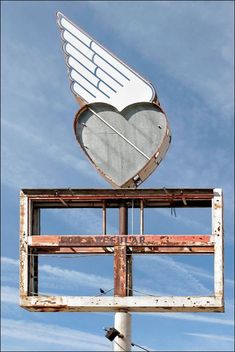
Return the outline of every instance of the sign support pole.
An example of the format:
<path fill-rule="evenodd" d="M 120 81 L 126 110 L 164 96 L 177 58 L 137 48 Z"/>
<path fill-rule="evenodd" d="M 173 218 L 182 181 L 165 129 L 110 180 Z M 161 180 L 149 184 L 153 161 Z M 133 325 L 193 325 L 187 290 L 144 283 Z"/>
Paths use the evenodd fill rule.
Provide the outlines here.
<path fill-rule="evenodd" d="M 119 245 L 115 248 L 114 261 L 114 294 L 121 297 L 130 296 L 132 295 L 132 256 L 128 254 L 128 250 L 126 246 Z M 115 313 L 114 322 L 114 327 L 120 332 L 123 337 L 116 337 L 113 343 L 113 351 L 131 351 L 131 314 L 127 311 L 123 312 L 119 312 Z M 128 206 L 122 202 L 119 209 L 119 236 L 128 235 Z"/>
<path fill-rule="evenodd" d="M 127 312 L 116 312 L 114 318 L 114 326 L 123 336 L 123 338 L 117 337 L 114 339 L 113 346 L 113 351 L 131 351 L 131 314 Z"/>

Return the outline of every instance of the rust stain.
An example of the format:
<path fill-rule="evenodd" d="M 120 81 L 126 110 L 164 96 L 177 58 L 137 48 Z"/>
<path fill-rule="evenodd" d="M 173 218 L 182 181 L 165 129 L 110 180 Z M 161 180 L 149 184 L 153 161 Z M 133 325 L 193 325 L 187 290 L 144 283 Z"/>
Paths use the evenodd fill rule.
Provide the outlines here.
<path fill-rule="evenodd" d="M 122 297 L 126 296 L 126 286 L 127 276 L 126 267 L 127 269 L 126 262 L 126 246 L 115 246 L 114 249 L 114 295 Z"/>
<path fill-rule="evenodd" d="M 217 209 L 221 209 L 222 208 L 222 204 L 220 203 L 214 203 L 214 209 L 216 210 Z"/>

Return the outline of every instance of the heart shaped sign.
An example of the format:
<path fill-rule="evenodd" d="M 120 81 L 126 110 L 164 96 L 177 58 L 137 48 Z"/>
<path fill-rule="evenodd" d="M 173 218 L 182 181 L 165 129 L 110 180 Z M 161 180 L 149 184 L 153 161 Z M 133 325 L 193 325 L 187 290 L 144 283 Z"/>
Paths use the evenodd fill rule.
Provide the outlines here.
<path fill-rule="evenodd" d="M 75 116 L 74 127 L 76 137 L 83 150 L 92 163 L 105 179 L 115 187 L 122 188 L 136 187 L 146 179 L 160 163 L 164 156 L 169 146 L 171 138 L 169 125 L 165 114 L 161 108 L 155 103 L 142 102 L 130 105 L 120 112 L 114 106 L 104 103 L 96 103 L 88 104 L 81 108 Z"/>

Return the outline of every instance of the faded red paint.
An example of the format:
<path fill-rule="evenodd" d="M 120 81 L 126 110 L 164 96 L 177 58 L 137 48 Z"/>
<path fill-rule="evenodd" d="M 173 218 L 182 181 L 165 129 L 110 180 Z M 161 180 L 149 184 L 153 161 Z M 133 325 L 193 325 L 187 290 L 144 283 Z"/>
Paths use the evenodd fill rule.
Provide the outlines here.
<path fill-rule="evenodd" d="M 112 247 L 116 245 L 123 245 L 136 247 L 141 246 L 179 246 L 177 247 L 188 246 L 194 247 L 201 246 L 213 246 L 213 240 L 212 236 L 208 235 L 187 235 L 183 236 L 179 235 L 133 235 L 99 235 L 95 236 L 81 235 L 60 235 L 46 235 L 36 236 L 37 235 L 30 237 L 29 244 L 32 247 Z"/>

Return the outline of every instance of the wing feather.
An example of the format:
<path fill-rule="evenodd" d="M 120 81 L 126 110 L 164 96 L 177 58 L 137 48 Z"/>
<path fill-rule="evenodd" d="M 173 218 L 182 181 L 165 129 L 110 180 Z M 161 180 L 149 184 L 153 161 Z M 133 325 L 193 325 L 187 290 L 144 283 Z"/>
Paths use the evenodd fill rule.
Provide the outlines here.
<path fill-rule="evenodd" d="M 115 68 L 109 64 L 109 63 L 99 56 L 97 55 L 95 55 L 93 61 L 97 66 L 98 67 L 102 69 L 105 73 L 107 73 L 123 86 L 128 82 L 128 79 L 123 75 Z"/>
<path fill-rule="evenodd" d="M 97 76 L 96 76 L 84 66 L 76 60 L 71 56 L 68 59 L 68 66 L 80 73 L 81 75 L 93 84 L 97 86 L 100 80 Z"/>
<path fill-rule="evenodd" d="M 63 27 L 62 28 L 66 29 L 71 33 L 72 33 L 78 38 L 85 44 L 88 46 L 90 45 L 91 41 L 90 37 L 84 33 L 80 30 L 78 28 L 76 25 L 72 24 L 72 22 L 68 20 L 65 16 L 60 13 L 58 13 L 59 24 Z"/>
<path fill-rule="evenodd" d="M 70 44 L 68 42 L 66 45 L 65 43 L 64 49 L 65 53 L 69 56 L 71 56 L 84 66 L 89 70 L 94 73 L 97 67 L 97 65 L 88 58 L 85 56 Z"/>
<path fill-rule="evenodd" d="M 96 76 L 105 82 L 116 91 L 118 91 L 119 88 L 123 86 L 122 84 L 106 73 L 100 68 L 99 67 L 96 71 Z"/>
<path fill-rule="evenodd" d="M 75 37 L 69 32 L 64 30 L 63 35 L 64 40 L 71 44 L 73 46 L 85 56 L 91 60 L 93 60 L 92 59 L 94 55 L 94 51 L 92 50 L 84 44 L 83 43 L 83 42 L 79 40 Z"/>
<path fill-rule="evenodd" d="M 124 77 L 128 80 L 130 80 L 129 75 L 130 77 L 131 73 L 130 69 L 127 69 L 121 62 L 111 55 L 106 51 L 99 45 L 94 42 L 92 42 L 91 45 L 91 47 L 96 54 L 101 58 L 104 60 Z"/>
<path fill-rule="evenodd" d="M 88 91 L 83 87 L 77 83 L 76 82 L 72 82 L 74 83 L 71 83 L 71 89 L 72 91 L 76 96 L 83 97 L 84 100 L 88 102 L 88 101 L 92 101 L 92 100 L 96 99 L 96 96 L 92 94 L 92 93 Z"/>
<path fill-rule="evenodd" d="M 106 95 L 108 99 L 110 97 L 104 92 L 100 89 L 99 89 L 94 85 L 87 80 L 79 73 L 74 70 L 72 70 L 70 74 L 71 74 L 71 77 L 74 82 L 79 82 L 78 84 L 82 86 L 84 88 L 94 96 L 99 99 L 104 99 Z"/>
<path fill-rule="evenodd" d="M 147 81 L 94 40 L 86 33 L 75 25 L 62 14 L 58 12 L 58 24 L 60 26 L 64 52 L 66 57 L 66 62 L 69 69 L 69 75 L 71 82 L 71 88 L 73 93 L 88 103 L 96 102 L 105 102 L 111 104 L 120 110 L 133 103 L 143 101 L 147 101 L 151 102 L 155 99 L 156 95 L 155 91 L 151 84 Z"/>

